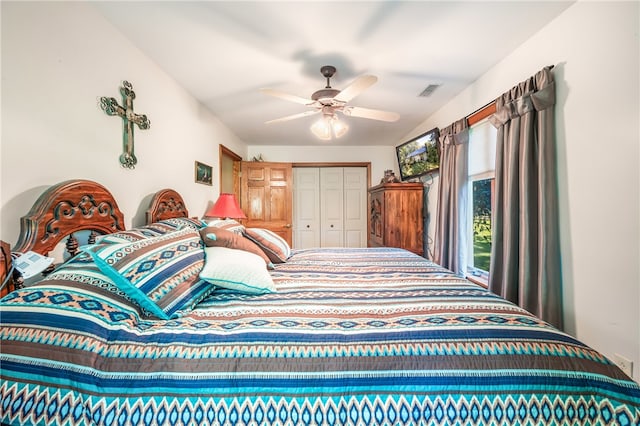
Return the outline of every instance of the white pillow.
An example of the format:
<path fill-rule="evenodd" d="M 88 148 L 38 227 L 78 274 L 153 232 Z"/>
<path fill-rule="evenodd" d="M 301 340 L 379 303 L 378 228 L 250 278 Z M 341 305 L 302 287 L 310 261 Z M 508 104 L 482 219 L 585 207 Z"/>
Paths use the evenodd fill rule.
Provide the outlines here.
<path fill-rule="evenodd" d="M 200 278 L 217 286 L 247 294 L 262 294 L 275 292 L 275 287 L 272 279 L 265 266 L 264 260 L 259 256 L 253 253 L 245 251 L 213 246 L 215 247 L 205 247 L 205 264 L 200 273 Z"/>

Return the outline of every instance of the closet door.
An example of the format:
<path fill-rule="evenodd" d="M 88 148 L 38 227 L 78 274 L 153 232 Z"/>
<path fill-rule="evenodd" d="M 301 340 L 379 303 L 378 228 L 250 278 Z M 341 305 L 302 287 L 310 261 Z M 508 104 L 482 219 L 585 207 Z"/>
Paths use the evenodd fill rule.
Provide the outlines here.
<path fill-rule="evenodd" d="M 346 167 L 343 172 L 344 202 L 344 247 L 366 247 L 367 243 L 367 178 L 366 169 L 361 167 Z"/>
<path fill-rule="evenodd" d="M 293 171 L 294 205 L 294 248 L 301 249 L 319 247 L 367 247 L 367 167 L 295 167 Z"/>
<path fill-rule="evenodd" d="M 336 167 L 334 168 L 321 168 L 320 170 L 321 228 L 320 247 L 344 247 L 344 199 L 343 168 Z"/>
<path fill-rule="evenodd" d="M 299 249 L 305 248 L 320 247 L 320 172 L 318 168 L 304 168 L 293 168 L 293 180 L 294 192 L 293 196 L 294 208 L 294 226 L 293 247 Z"/>

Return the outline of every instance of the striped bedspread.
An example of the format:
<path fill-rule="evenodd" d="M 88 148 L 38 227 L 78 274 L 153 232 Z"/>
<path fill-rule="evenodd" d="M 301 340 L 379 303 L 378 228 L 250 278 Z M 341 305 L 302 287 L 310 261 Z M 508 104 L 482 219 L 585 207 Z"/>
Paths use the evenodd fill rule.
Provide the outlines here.
<path fill-rule="evenodd" d="M 379 249 L 315 249 L 294 251 L 292 257 L 271 271 L 278 292 L 251 296 L 218 289 L 194 309 L 173 320 L 149 320 L 112 290 L 96 268 L 63 268 L 38 285 L 12 293 L 1 304 L 1 350 L 0 419 L 4 424 L 195 425 L 398 425 L 477 425 L 640 424 L 640 388 L 601 354 L 493 294 L 405 250 Z"/>

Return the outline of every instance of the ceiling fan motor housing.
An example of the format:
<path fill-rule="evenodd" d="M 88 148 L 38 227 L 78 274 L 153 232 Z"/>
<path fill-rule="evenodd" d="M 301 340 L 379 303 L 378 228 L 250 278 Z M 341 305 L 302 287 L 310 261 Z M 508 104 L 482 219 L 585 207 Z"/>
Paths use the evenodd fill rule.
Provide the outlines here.
<path fill-rule="evenodd" d="M 340 93 L 340 90 L 335 89 L 331 88 L 324 88 L 326 89 L 321 89 L 313 93 L 311 97 L 314 101 L 317 101 L 323 104 L 328 104 L 332 103 L 334 97 Z"/>
<path fill-rule="evenodd" d="M 332 77 L 335 73 L 336 72 L 336 68 L 334 66 L 326 65 L 320 68 L 322 69 L 320 70 L 323 76 L 328 79 Z"/>
<path fill-rule="evenodd" d="M 336 70 L 335 66 L 327 65 L 322 66 L 320 70 L 323 76 L 327 79 L 326 86 L 324 89 L 321 89 L 313 93 L 311 97 L 314 101 L 317 101 L 324 105 L 329 105 L 333 103 L 333 98 L 339 94 L 340 90 L 335 89 L 331 88 L 330 82 L 330 78 L 335 74 Z"/>

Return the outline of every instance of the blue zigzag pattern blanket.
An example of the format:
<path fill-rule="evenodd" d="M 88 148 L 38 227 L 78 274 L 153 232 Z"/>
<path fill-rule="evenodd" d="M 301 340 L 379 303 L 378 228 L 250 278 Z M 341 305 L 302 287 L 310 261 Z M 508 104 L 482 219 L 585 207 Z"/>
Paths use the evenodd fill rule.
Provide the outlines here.
<path fill-rule="evenodd" d="M 148 319 L 90 260 L 69 263 L 35 286 L 11 293 L 1 302 L 0 419 L 4 424 L 107 425 L 263 425 L 320 425 L 463 424 L 467 425 L 640 424 L 640 388 L 601 354 L 510 303 L 424 259 L 401 249 L 315 249 L 295 251 L 289 260 L 270 271 L 278 292 L 254 296 L 218 289 L 192 309 L 169 320 Z"/>

